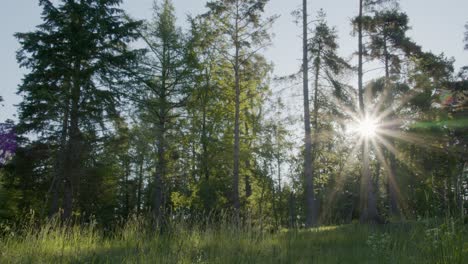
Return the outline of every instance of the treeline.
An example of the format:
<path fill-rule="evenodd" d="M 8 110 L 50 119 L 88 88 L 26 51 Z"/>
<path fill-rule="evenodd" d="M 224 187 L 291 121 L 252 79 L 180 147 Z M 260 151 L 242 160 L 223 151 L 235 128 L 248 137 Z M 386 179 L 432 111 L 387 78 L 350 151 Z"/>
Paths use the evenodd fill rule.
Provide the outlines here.
<path fill-rule="evenodd" d="M 178 216 L 188 219 L 206 216 L 215 217 L 229 213 L 236 219 L 245 219 L 268 227 L 295 226 L 350 222 L 355 219 L 384 221 L 395 219 L 455 215 L 465 218 L 468 189 L 466 95 L 468 88 L 468 67 L 456 74 L 452 59 L 428 52 L 408 37 L 409 19 L 395 1 L 359 1 L 359 15 L 352 20 L 353 31 L 359 40 L 357 68 L 350 60 L 340 57 L 336 29 L 327 24 L 325 12 L 320 11 L 312 21 L 304 8 L 295 12 L 304 27 L 304 59 L 294 75 L 272 80 L 273 66 L 261 51 L 271 43 L 271 31 L 277 16 L 268 17 L 263 13 L 268 0 L 216 0 L 207 2 L 207 13 L 187 18 L 190 26 L 185 30 L 178 26 L 171 0 L 155 3 L 153 20 L 135 21 L 119 8 L 120 0 L 61 0 L 57 5 L 47 0 L 40 0 L 43 22 L 32 32 L 15 34 L 21 46 L 17 54 L 18 64 L 28 70 L 17 90 L 23 101 L 18 105 L 19 119 L 17 124 L 9 122 L 1 127 L 2 146 L 0 176 L 0 221 L 15 222 L 32 211 L 44 219 L 58 214 L 64 219 L 95 219 L 101 225 L 110 226 L 132 215 L 146 215 L 160 222 Z M 361 137 L 348 134 L 347 127 L 365 113 L 377 117 L 382 129 L 365 150 Z M 304 86 L 304 118 L 293 116 L 281 98 L 291 85 L 299 80 Z M 363 76 L 366 72 L 364 60 L 383 68 L 385 74 L 364 84 Z M 298 144 L 297 129 L 305 120 L 305 140 Z M 346 81 L 358 74 L 357 90 Z M 286 87 L 280 92 L 269 87 L 274 82 Z M 141 49 L 133 48 L 137 42 L 145 46 Z"/>

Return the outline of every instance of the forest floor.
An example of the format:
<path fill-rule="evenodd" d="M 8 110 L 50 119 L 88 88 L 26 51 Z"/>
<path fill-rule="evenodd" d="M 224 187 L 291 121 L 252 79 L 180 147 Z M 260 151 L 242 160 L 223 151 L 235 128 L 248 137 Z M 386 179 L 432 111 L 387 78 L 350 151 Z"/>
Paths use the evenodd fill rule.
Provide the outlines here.
<path fill-rule="evenodd" d="M 452 221 L 436 224 L 432 222 L 412 222 L 374 226 L 369 226 L 356 224 L 337 226 L 329 226 L 305 230 L 284 230 L 277 232 L 262 232 L 258 229 L 234 228 L 225 227 L 219 228 L 200 228 L 177 225 L 171 226 L 171 231 L 160 234 L 151 235 L 144 231 L 143 225 L 135 223 L 126 226 L 112 236 L 104 235 L 92 227 L 75 227 L 67 230 L 47 225 L 39 230 L 28 229 L 21 235 L 5 232 L 0 239 L 0 263 L 224 263 L 393 263 L 468 263 L 468 229 L 466 225 L 458 225 Z"/>

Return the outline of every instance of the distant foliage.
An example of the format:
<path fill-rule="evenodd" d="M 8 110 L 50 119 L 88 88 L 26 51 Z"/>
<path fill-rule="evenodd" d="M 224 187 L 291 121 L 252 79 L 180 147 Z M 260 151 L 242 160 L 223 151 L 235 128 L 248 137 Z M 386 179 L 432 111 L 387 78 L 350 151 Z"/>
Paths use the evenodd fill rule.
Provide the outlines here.
<path fill-rule="evenodd" d="M 5 164 L 10 160 L 12 156 L 15 152 L 17 147 L 16 138 L 13 125 L 10 123 L 0 123 L 0 166 Z"/>
<path fill-rule="evenodd" d="M 468 21 L 465 25 L 465 30 L 466 28 L 465 35 L 465 39 L 464 37 L 465 45 L 465 50 L 468 50 Z"/>

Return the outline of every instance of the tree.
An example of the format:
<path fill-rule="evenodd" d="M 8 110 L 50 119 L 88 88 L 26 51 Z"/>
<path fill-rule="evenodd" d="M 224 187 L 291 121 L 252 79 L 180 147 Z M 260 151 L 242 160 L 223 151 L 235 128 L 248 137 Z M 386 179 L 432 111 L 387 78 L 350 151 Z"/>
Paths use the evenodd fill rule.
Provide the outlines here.
<path fill-rule="evenodd" d="M 398 77 L 401 73 L 402 55 L 408 58 L 420 53 L 420 48 L 407 37 L 406 33 L 409 29 L 407 15 L 395 9 L 386 9 L 374 12 L 374 16 L 367 16 L 363 17 L 363 26 L 364 30 L 369 36 L 370 42 L 367 46 L 368 53 L 364 54 L 372 59 L 379 59 L 384 65 L 385 73 L 384 84 L 382 88 L 375 87 L 374 92 L 382 92 L 379 104 L 379 109 L 374 110 L 378 112 L 383 111 L 388 112 L 385 117 L 386 123 L 392 123 L 396 117 L 395 113 L 391 110 L 394 106 L 394 101 L 397 91 L 397 87 Z M 399 212 L 397 194 L 397 181 L 396 176 L 397 162 L 394 153 L 387 151 L 386 155 L 388 160 L 384 165 L 387 176 L 387 185 L 390 207 L 390 214 L 393 216 L 399 216 Z M 389 144 L 393 146 L 394 142 L 393 138 L 388 139 Z M 387 127 L 386 130 L 395 130 L 395 127 Z"/>
<path fill-rule="evenodd" d="M 53 199 L 51 209 L 52 214 L 58 212 L 58 200 L 59 188 L 63 185 L 63 218 L 68 219 L 72 214 L 74 201 L 79 193 L 80 178 L 83 174 L 82 168 L 86 150 L 92 141 L 98 137 L 97 128 L 106 126 L 106 119 L 115 115 L 118 102 L 117 84 L 125 79 L 121 71 L 122 67 L 127 67 L 133 63 L 136 54 L 128 50 L 128 43 L 137 37 L 136 32 L 139 22 L 125 22 L 123 11 L 117 8 L 119 0 L 88 1 L 62 0 L 58 6 L 47 0 L 41 0 L 43 23 L 33 32 L 16 34 L 21 46 L 17 56 L 20 65 L 31 70 L 25 77 L 17 92 L 24 97 L 20 105 L 20 112 L 18 129 L 20 133 L 36 133 L 39 140 L 52 142 L 55 154 L 54 175 L 52 182 Z"/>
<path fill-rule="evenodd" d="M 363 40 L 364 12 L 366 11 L 373 10 L 387 3 L 394 4 L 397 2 L 393 0 L 359 0 L 359 13 L 354 22 L 353 23 L 357 25 L 356 30 L 358 34 L 358 92 L 359 114 L 360 118 L 365 119 L 368 115 L 365 105 L 364 98 L 363 75 L 363 63 L 364 49 Z M 361 222 L 374 222 L 378 221 L 378 215 L 375 191 L 369 169 L 369 142 L 365 139 L 362 146 L 362 156 L 361 201 Z"/>
<path fill-rule="evenodd" d="M 240 144 L 240 126 L 241 96 L 242 90 L 241 83 L 243 80 L 241 75 L 243 66 L 263 48 L 269 44 L 270 38 L 268 31 L 276 17 L 272 17 L 265 19 L 261 18 L 265 6 L 268 0 L 219 0 L 206 3 L 210 11 L 205 15 L 209 16 L 216 21 L 218 28 L 217 32 L 222 40 L 222 44 L 218 47 L 223 55 L 231 64 L 234 77 L 235 102 L 234 133 L 233 168 L 232 177 L 232 195 L 231 199 L 233 207 L 238 216 L 240 207 L 239 188 Z"/>
<path fill-rule="evenodd" d="M 308 44 L 308 54 L 312 63 L 311 68 L 314 72 L 313 114 L 312 121 L 314 130 L 311 136 L 312 140 L 312 153 L 310 162 L 312 167 L 312 176 L 315 180 L 319 177 L 316 165 L 316 161 L 320 153 L 320 143 L 325 140 L 323 137 L 319 138 L 321 133 L 319 123 L 320 108 L 325 105 L 328 98 L 324 90 L 320 88 L 321 82 L 327 81 L 333 85 L 334 94 L 340 96 L 335 92 L 342 87 L 334 77 L 343 73 L 346 69 L 350 69 L 348 63 L 337 54 L 338 47 L 337 40 L 337 34 L 334 28 L 330 28 L 327 24 L 325 18 L 325 13 L 321 9 L 318 14 L 313 32 L 313 35 Z"/>
<path fill-rule="evenodd" d="M 225 134 L 230 134 L 230 111 L 232 113 L 230 87 L 231 89 L 230 74 L 231 65 L 225 60 L 219 47 L 221 40 L 217 33 L 217 25 L 208 17 L 202 15 L 191 19 L 191 31 L 194 51 L 197 57 L 198 66 L 195 72 L 194 87 L 188 105 L 188 111 L 190 118 L 191 145 L 197 158 L 193 171 L 195 182 L 193 192 L 197 194 L 193 199 L 192 209 L 208 212 L 217 212 L 226 205 L 222 202 L 225 197 L 221 193 L 227 193 L 229 189 L 225 182 L 229 180 L 231 157 L 226 155 L 231 147 L 226 142 L 223 138 Z"/>
<path fill-rule="evenodd" d="M 155 131 L 156 149 L 156 157 L 153 180 L 152 207 L 153 215 L 157 222 L 162 220 L 166 208 L 165 204 L 170 193 L 168 189 L 167 180 L 170 149 L 170 132 L 174 130 L 177 118 L 181 115 L 181 110 L 185 105 L 188 95 L 188 91 L 191 74 L 191 59 L 187 41 L 181 31 L 175 24 L 174 8 L 171 0 L 164 0 L 161 6 L 154 5 L 154 21 L 147 24 L 141 35 L 148 48 L 149 52 L 142 60 L 137 74 L 141 87 L 136 90 L 138 104 L 141 112 L 140 117 L 141 122 L 149 122 Z"/>
<path fill-rule="evenodd" d="M 304 141 L 305 145 L 304 154 L 304 178 L 306 202 L 306 227 L 310 227 L 316 225 L 318 212 L 314 191 L 314 185 L 312 165 L 312 143 L 310 119 L 309 87 L 309 81 L 308 74 L 309 70 L 308 51 L 308 25 L 307 4 L 307 0 L 303 0 L 302 10 L 303 24 L 303 60 L 302 64 L 303 78 L 303 93 L 304 115 L 304 126 L 305 130 Z"/>

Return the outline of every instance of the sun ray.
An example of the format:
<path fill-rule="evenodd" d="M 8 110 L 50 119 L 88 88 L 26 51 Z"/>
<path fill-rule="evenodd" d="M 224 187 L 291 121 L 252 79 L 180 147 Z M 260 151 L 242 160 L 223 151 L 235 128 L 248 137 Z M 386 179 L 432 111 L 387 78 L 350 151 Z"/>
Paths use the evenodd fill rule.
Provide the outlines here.
<path fill-rule="evenodd" d="M 340 168 L 340 173 L 338 174 L 338 178 L 336 182 L 337 184 L 330 194 L 328 196 L 328 202 L 327 200 L 328 208 L 333 203 L 336 196 L 339 191 L 342 190 L 345 182 L 346 175 L 343 175 L 343 171 L 344 173 L 352 163 L 351 159 L 355 157 L 357 154 L 361 145 L 364 144 L 364 139 L 363 137 L 359 137 L 357 143 L 358 144 L 354 144 L 352 150 L 351 148 L 350 154 L 346 156 Z"/>
<path fill-rule="evenodd" d="M 387 130 L 381 130 L 380 133 L 387 136 L 391 137 L 395 139 L 418 145 L 425 147 L 428 147 L 435 150 L 440 150 L 444 149 L 440 146 L 440 138 L 433 137 L 428 135 L 420 135 L 413 133 L 401 131 Z"/>
<path fill-rule="evenodd" d="M 377 142 L 381 144 L 395 156 L 399 163 L 403 164 L 410 170 L 411 170 L 416 173 L 415 175 L 419 174 L 420 175 L 424 174 L 424 170 L 421 166 L 416 164 L 412 164 L 410 158 L 405 156 L 405 153 L 402 152 L 397 150 L 394 145 L 389 142 L 386 138 L 379 135 L 378 134 L 376 141 Z"/>
<path fill-rule="evenodd" d="M 412 91 L 407 93 L 397 101 L 394 101 L 395 107 L 388 107 L 382 111 L 378 111 L 379 115 L 375 117 L 378 118 L 376 119 L 382 120 L 387 117 L 394 112 L 396 112 L 400 110 L 411 100 L 419 93 Z"/>
<path fill-rule="evenodd" d="M 376 141 L 377 140 L 373 138 L 371 142 L 375 150 L 378 161 L 383 165 L 386 176 L 389 183 L 394 189 L 395 190 L 400 208 L 404 208 L 404 206 L 403 201 L 400 188 L 396 182 L 395 175 L 392 171 L 389 164 L 388 164 L 387 160 L 384 156 L 384 155 L 380 146 Z"/>

